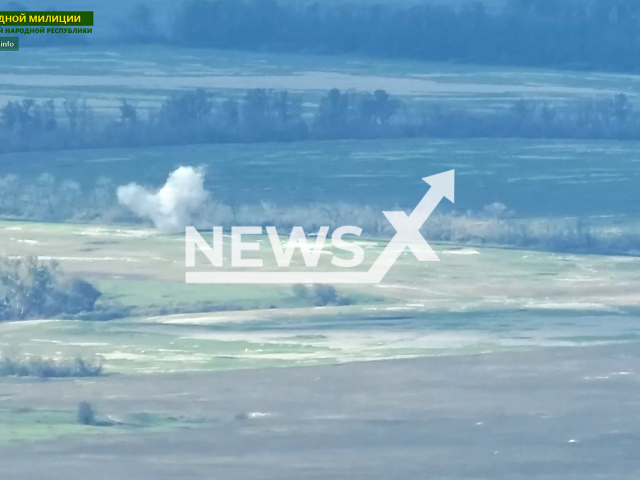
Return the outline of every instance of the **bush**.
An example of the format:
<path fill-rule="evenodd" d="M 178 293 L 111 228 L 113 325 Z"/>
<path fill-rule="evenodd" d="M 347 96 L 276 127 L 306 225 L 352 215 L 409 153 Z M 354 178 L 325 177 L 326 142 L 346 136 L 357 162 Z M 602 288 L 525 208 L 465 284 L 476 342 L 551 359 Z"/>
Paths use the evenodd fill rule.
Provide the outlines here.
<path fill-rule="evenodd" d="M 335 288 L 331 285 L 317 284 L 313 285 L 311 289 L 304 285 L 300 284 L 297 284 L 292 286 L 292 293 L 296 299 L 309 301 L 316 306 L 339 305 L 346 305 L 350 303 L 347 299 L 339 297 Z"/>
<path fill-rule="evenodd" d="M 97 301 L 101 294 L 94 286 L 83 280 L 66 278 L 59 269 L 56 262 L 42 262 L 33 257 L 21 258 L 0 257 L 0 320 L 16 320 L 32 318 L 52 317 L 62 314 L 74 315 L 79 313 L 93 310 Z"/>
<path fill-rule="evenodd" d="M 338 303 L 338 296 L 336 291 L 334 287 L 330 285 L 314 284 L 312 290 L 314 299 L 317 306 L 324 306 Z"/>
<path fill-rule="evenodd" d="M 91 404 L 83 400 L 78 406 L 77 413 L 77 421 L 79 424 L 91 426 L 96 424 L 95 412 Z"/>

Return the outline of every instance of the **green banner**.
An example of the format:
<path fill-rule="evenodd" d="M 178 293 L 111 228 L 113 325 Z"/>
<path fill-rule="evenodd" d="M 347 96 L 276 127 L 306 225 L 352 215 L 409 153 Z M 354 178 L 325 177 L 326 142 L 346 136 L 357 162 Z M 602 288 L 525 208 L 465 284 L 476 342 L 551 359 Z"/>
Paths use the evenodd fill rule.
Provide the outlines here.
<path fill-rule="evenodd" d="M 19 51 L 19 37 L 0 37 L 0 51 Z"/>
<path fill-rule="evenodd" d="M 24 12 L 8 11 L 0 11 L 0 27 L 5 26 L 93 26 L 93 11 L 28 11 Z"/>

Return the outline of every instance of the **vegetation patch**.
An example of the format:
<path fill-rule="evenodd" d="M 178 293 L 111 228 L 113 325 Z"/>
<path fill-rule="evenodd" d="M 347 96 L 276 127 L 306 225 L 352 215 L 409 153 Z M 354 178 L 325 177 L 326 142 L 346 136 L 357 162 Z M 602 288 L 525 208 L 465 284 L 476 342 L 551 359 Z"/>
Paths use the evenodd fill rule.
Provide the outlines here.
<path fill-rule="evenodd" d="M 0 445 L 11 443 L 24 443 L 40 441 L 53 441 L 63 438 L 91 435 L 103 435 L 124 434 L 142 430 L 150 432 L 159 432 L 179 428 L 192 428 L 207 424 L 202 420 L 171 417 L 147 413 L 141 413 L 121 415 L 115 414 L 106 414 L 102 415 L 95 411 L 93 406 L 86 402 L 80 402 L 77 411 L 38 409 L 25 407 L 0 409 Z"/>
<path fill-rule="evenodd" d="M 63 314 L 71 315 L 94 310 L 96 302 L 100 296 L 100 292 L 92 285 L 84 280 L 68 278 L 61 272 L 56 262 L 43 262 L 34 257 L 18 258 L 0 257 L 0 320 L 20 320 L 34 318 L 48 318 Z"/>
<path fill-rule="evenodd" d="M 353 299 L 345 296 L 340 296 L 333 285 L 315 284 L 310 287 L 301 284 L 297 284 L 292 287 L 292 290 L 294 297 L 311 302 L 314 306 L 343 305 L 349 305 L 354 302 Z"/>
<path fill-rule="evenodd" d="M 39 357 L 21 358 L 15 359 L 4 356 L 0 361 L 0 377 L 12 376 L 19 377 L 34 377 L 43 379 L 48 378 L 64 378 L 95 377 L 103 374 L 103 368 L 101 364 L 88 361 L 81 358 L 76 358 L 73 360 L 62 360 L 44 359 Z"/>

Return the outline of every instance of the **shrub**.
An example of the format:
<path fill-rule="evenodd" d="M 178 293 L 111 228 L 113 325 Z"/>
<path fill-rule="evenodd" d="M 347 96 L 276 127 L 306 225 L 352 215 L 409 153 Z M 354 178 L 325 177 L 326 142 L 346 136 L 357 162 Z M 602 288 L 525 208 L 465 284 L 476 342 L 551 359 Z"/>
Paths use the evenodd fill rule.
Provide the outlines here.
<path fill-rule="evenodd" d="M 297 284 L 292 286 L 292 292 L 295 298 L 297 299 L 309 301 L 317 306 L 338 305 L 343 305 L 350 304 L 348 300 L 339 297 L 334 287 L 330 285 L 318 284 L 313 285 L 311 289 L 304 285 L 300 284 Z"/>
<path fill-rule="evenodd" d="M 336 290 L 333 286 L 329 285 L 319 284 L 314 284 L 312 290 L 314 299 L 316 306 L 324 306 L 338 303 L 338 296 Z"/>
<path fill-rule="evenodd" d="M 95 412 L 91 404 L 83 400 L 78 406 L 77 413 L 77 421 L 79 424 L 91 426 L 96 424 Z"/>
<path fill-rule="evenodd" d="M 0 257 L 0 320 L 15 320 L 31 318 L 50 317 L 62 314 L 74 315 L 83 312 L 93 310 L 97 301 L 101 294 L 94 286 L 83 280 L 66 278 L 59 269 L 57 262 L 42 262 L 33 257 L 21 258 Z"/>

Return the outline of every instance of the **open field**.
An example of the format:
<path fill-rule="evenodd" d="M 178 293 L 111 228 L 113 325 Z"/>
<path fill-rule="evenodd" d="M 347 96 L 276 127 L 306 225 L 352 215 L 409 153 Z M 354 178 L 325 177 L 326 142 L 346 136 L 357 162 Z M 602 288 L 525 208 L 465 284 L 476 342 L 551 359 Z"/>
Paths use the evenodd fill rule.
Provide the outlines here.
<path fill-rule="evenodd" d="M 0 480 L 54 480 L 347 479 L 636 480 L 640 477 L 640 203 L 640 142 L 493 140 L 392 140 L 210 145 L 0 154 L 0 244 L 0 256 L 55 260 L 67 276 L 92 282 L 102 293 L 95 312 L 76 312 L 93 308 L 92 288 L 23 266 L 1 272 L 3 318 L 39 318 L 0 322 L 0 356 L 30 364 L 88 362 L 97 376 L 50 378 L 76 374 L 79 370 L 5 369 L 1 375 L 20 373 L 33 377 L 0 377 Z M 381 60 L 351 56 L 316 56 L 178 48 L 171 45 L 120 45 L 116 34 L 135 4 L 119 0 L 95 6 L 96 24 L 88 47 L 23 48 L 0 70 L 0 102 L 53 99 L 62 117 L 64 100 L 86 100 L 93 113 L 87 121 L 108 125 L 102 116 L 117 115 L 123 99 L 135 106 L 140 120 L 174 93 L 203 88 L 217 101 L 243 96 L 249 88 L 282 89 L 302 96 L 305 121 L 329 89 L 368 91 L 383 89 L 412 107 L 422 101 L 477 112 L 510 108 L 518 98 L 551 104 L 610 99 L 623 92 L 636 110 L 640 96 L 640 75 Z M 175 222 L 240 224 L 269 225 L 273 218 L 308 218 L 308 225 L 367 225 L 367 234 L 383 236 L 383 229 L 368 229 L 389 210 L 412 209 L 430 188 L 420 178 L 456 169 L 456 204 L 443 201 L 429 221 L 433 227 L 463 234 L 434 236 L 468 243 L 432 244 L 441 262 L 421 263 L 407 250 L 379 285 L 335 285 L 336 298 L 322 304 L 312 286 L 270 285 L 186 285 L 184 235 L 165 235 L 128 215 L 113 196 L 117 187 L 131 182 L 157 189 L 178 166 L 202 167 L 211 199 L 193 218 Z M 62 301 L 71 287 L 87 290 L 91 300 L 65 318 L 52 318 L 46 302 Z M 161 33 L 170 31 L 175 2 L 149 0 Z M 379 238 L 360 238 L 366 259 L 359 269 L 367 270 L 387 244 Z M 487 245 L 526 245 L 554 251 L 623 252 L 628 256 L 577 255 L 491 247 Z M 18 135 L 30 136 L 29 121 L 13 122 L 7 109 L 8 147 Z M 576 112 L 577 135 L 589 135 L 589 108 L 584 102 Z M 76 415 L 79 402 L 91 402 L 97 421 L 83 426 Z M 266 271 L 276 271 L 267 236 L 259 236 Z M 86 2 L 63 0 L 56 9 L 87 10 Z M 318 270 L 329 269 L 333 247 L 325 247 Z M 120 127 L 110 122 L 102 144 L 111 144 Z M 615 114 L 602 117 L 625 123 L 624 96 Z M 351 2 L 367 5 L 379 0 L 326 0 L 326 4 Z M 439 5 L 462 5 L 466 0 L 426 0 Z M 229 232 L 225 232 L 224 265 L 230 261 Z M 33 0 L 30 10 L 51 8 L 46 0 Z M 212 270 L 200 253 L 195 271 Z M 507 0 L 483 0 L 489 10 L 504 5 Z M 97 143 L 67 143 L 53 132 L 61 148 Z M 45 220 L 79 220 L 96 223 L 49 223 Z M 167 218 L 167 196 L 156 202 Z M 49 143 L 15 143 L 24 150 Z M 602 248 L 610 238 L 623 239 L 608 250 Z M 301 256 L 294 254 L 293 269 L 303 268 Z M 144 205 L 144 192 L 128 205 Z M 372 125 L 388 123 L 379 115 Z M 308 5 L 316 0 L 289 0 Z M 405 5 L 425 0 L 399 0 Z"/>
<path fill-rule="evenodd" d="M 132 433 L 151 432 L 155 433 L 173 431 L 179 428 L 188 428 L 205 424 L 199 419 L 176 418 L 145 414 L 108 415 L 97 418 L 101 425 L 83 425 L 78 423 L 75 410 L 58 410 L 27 408 L 4 408 L 5 402 L 0 409 L 0 448 L 8 445 L 33 442 L 54 441 L 70 437 L 92 435 L 114 435 Z M 3 395 L 1 400 L 7 400 L 7 396 Z"/>
<path fill-rule="evenodd" d="M 32 255 L 59 261 L 63 270 L 95 282 L 104 292 L 103 302 L 143 308 L 178 307 L 208 303 L 236 311 L 165 316 L 150 316 L 106 322 L 67 321 L 59 320 L 0 323 L 0 345 L 5 351 L 56 358 L 86 357 L 103 359 L 107 373 L 153 372 L 257 368 L 267 366 L 294 366 L 448 354 L 475 353 L 546 346 L 574 346 L 635 340 L 640 332 L 637 317 L 640 306 L 638 258 L 566 255 L 486 248 L 463 248 L 447 245 L 435 246 L 442 262 L 420 264 L 406 251 L 380 286 L 338 286 L 338 295 L 353 300 L 350 306 L 313 307 L 296 298 L 289 286 L 268 286 L 184 285 L 184 246 L 182 236 L 161 235 L 145 229 L 108 228 L 83 225 L 4 222 L 0 233 L 3 255 Z M 385 243 L 364 240 L 365 269 L 377 258 Z M 265 269 L 275 268 L 274 259 L 265 256 Z M 202 258 L 198 259 L 199 270 L 207 270 Z M 294 257 L 293 267 L 303 265 L 300 258 Z"/>
<path fill-rule="evenodd" d="M 424 302 L 423 308 L 433 311 L 490 310 L 497 308 L 541 308 L 566 305 L 591 305 L 604 310 L 637 305 L 640 299 L 634 284 L 640 280 L 639 258 L 586 255 L 572 255 L 491 248 L 464 248 L 439 244 L 435 249 L 442 262 L 418 263 L 409 251 L 402 254 L 381 285 L 347 285 L 343 288 L 410 303 Z M 2 222 L 0 231 L 1 253 L 7 255 L 34 256 L 58 261 L 65 271 L 99 282 L 103 281 L 113 296 L 124 295 L 130 304 L 161 302 L 162 295 L 170 295 L 171 291 L 161 289 L 159 282 L 180 283 L 172 293 L 177 297 L 188 294 L 180 288 L 190 288 L 192 297 L 188 300 L 233 298 L 232 286 L 184 286 L 184 238 L 180 235 L 160 235 L 144 229 L 96 227 L 89 225 Z M 379 255 L 386 243 L 382 241 L 364 240 L 365 259 L 361 267 L 365 271 Z M 138 291 L 141 298 L 135 298 L 135 281 L 149 281 L 160 290 L 160 295 L 154 299 L 149 292 Z M 253 291 L 249 296 L 268 298 L 269 287 L 275 289 L 271 295 L 279 295 L 280 286 L 266 286 L 266 292 Z M 272 255 L 264 254 L 264 270 L 277 268 Z M 197 256 L 197 270 L 208 270 L 204 256 Z M 303 259 L 297 254 L 293 256 L 292 268 L 300 267 Z M 325 267 L 331 256 L 324 255 L 318 269 Z M 125 288 L 119 292 L 113 282 L 124 281 Z M 269 243 L 267 237 L 257 237 L 257 241 L 262 245 Z M 224 258 L 229 261 L 230 251 L 224 250 Z M 324 253 L 329 253 L 333 247 L 327 244 Z M 27 242 L 37 237 L 37 243 Z M 217 294 L 211 289 L 222 289 Z"/>
<path fill-rule="evenodd" d="M 70 436 L 97 433 L 113 433 L 116 429 L 98 429 L 78 424 L 76 420 L 75 412 L 68 411 L 23 409 L 0 409 L 0 447 L 15 442 L 41 441 L 54 440 Z"/>
<path fill-rule="evenodd" d="M 476 66 L 393 60 L 372 60 L 362 57 L 293 55 L 177 48 L 172 46 L 138 46 L 134 49 L 111 44 L 107 49 L 100 47 L 25 48 L 11 59 L 10 68 L 0 73 L 0 103 L 27 97 L 45 100 L 53 97 L 58 103 L 67 98 L 85 98 L 96 111 L 114 113 L 123 97 L 142 109 L 158 106 L 164 97 L 178 90 L 201 88 L 228 96 L 241 95 L 251 88 L 284 89 L 294 92 L 306 92 L 305 101 L 315 103 L 319 94 L 333 88 L 367 91 L 382 89 L 393 95 L 409 100 L 451 101 L 456 105 L 480 109 L 504 105 L 521 98 L 559 103 L 579 99 L 608 98 L 623 91 L 635 103 L 640 92 L 640 77 L 624 74 L 517 68 L 512 67 Z"/>
<path fill-rule="evenodd" d="M 517 217 L 577 217 L 626 223 L 640 218 L 640 205 L 637 201 L 637 186 L 640 181 L 640 143 L 608 141 L 548 141 L 516 140 L 401 140 L 310 142 L 287 144 L 235 145 L 203 145 L 176 147 L 51 152 L 44 155 L 40 152 L 0 155 L 0 176 L 13 174 L 31 182 L 44 173 L 79 182 L 86 189 L 91 189 L 99 176 L 110 177 L 116 185 L 134 182 L 156 187 L 163 185 L 169 173 L 181 165 L 206 166 L 205 186 L 215 199 L 236 206 L 264 202 L 286 205 L 331 204 L 348 203 L 373 206 L 377 210 L 392 210 L 397 207 L 412 209 L 429 188 L 420 178 L 456 168 L 456 206 L 444 202 L 438 211 L 449 210 L 481 212 L 485 206 L 499 201 Z"/>
<path fill-rule="evenodd" d="M 176 479 L 226 478 L 231 479 L 322 479 L 326 478 L 381 479 L 432 478 L 509 480 L 532 477 L 553 480 L 583 480 L 587 478 L 612 478 L 630 480 L 637 478 L 640 422 L 638 412 L 640 358 L 637 344 L 564 349 L 544 348 L 529 352 L 360 363 L 339 366 L 146 376 L 115 376 L 89 381 L 22 382 L 0 379 L 1 405 L 72 410 L 80 399 L 90 401 L 104 414 L 119 415 L 141 411 L 176 417 L 187 413 L 210 422 L 195 429 L 152 434 L 94 436 L 43 443 L 14 445 L 0 449 L 3 480 L 40 480 L 44 471 L 50 480 L 131 478 Z"/>
<path fill-rule="evenodd" d="M 286 286 L 185 285 L 183 235 L 165 235 L 143 227 L 0 221 L 0 254 L 56 260 L 67 274 L 91 281 L 104 293 L 99 305 L 129 309 L 129 317 L 106 322 L 53 319 L 0 323 L 0 353 L 66 360 L 77 356 L 102 363 L 107 376 L 80 380 L 0 379 L 0 477 L 27 480 L 51 471 L 50 479 L 101 478 L 315 478 L 404 478 L 414 477 L 515 479 L 538 474 L 548 479 L 576 480 L 596 476 L 630 479 L 638 472 L 637 372 L 640 335 L 640 257 L 574 255 L 445 244 L 434 245 L 441 263 L 421 264 L 407 251 L 379 286 L 337 286 L 345 305 L 316 306 Z M 29 187 L 44 173 L 77 182 L 88 192 L 100 176 L 111 177 L 115 186 L 131 182 L 157 187 L 180 165 L 205 166 L 210 196 L 233 207 L 265 203 L 293 206 L 355 204 L 380 211 L 414 207 L 428 189 L 421 177 L 456 169 L 456 205 L 443 204 L 437 212 L 482 214 L 484 208 L 499 201 L 510 215 L 522 220 L 582 218 L 612 231 L 638 229 L 637 183 L 640 142 L 491 140 L 447 141 L 387 140 L 253 145 L 225 145 L 11 154 L 0 156 L 0 176 L 17 175 Z M 607 98 L 624 91 L 634 103 L 640 93 L 639 76 L 480 67 L 340 58 L 192 50 L 169 47 L 111 48 L 24 49 L 0 75 L 0 102 L 30 97 L 41 99 L 85 98 L 98 113 L 113 112 L 123 97 L 142 108 L 154 108 L 171 92 L 199 87 L 227 95 L 242 95 L 247 88 L 274 88 L 306 93 L 311 104 L 328 88 L 385 89 L 407 101 L 441 100 L 482 110 L 522 98 L 561 102 L 578 99 Z M 91 401 L 112 427 L 87 427 L 76 424 L 73 411 L 80 401 Z M 362 239 L 366 270 L 385 246 L 380 240 Z M 266 258 L 266 269 L 275 269 L 274 258 Z"/>
<path fill-rule="evenodd" d="M 554 346 L 578 347 L 633 342 L 640 339 L 637 310 L 614 313 L 586 312 L 568 312 L 560 310 L 506 311 L 471 313 L 428 313 L 389 308 L 377 312 L 329 309 L 320 312 L 286 311 L 270 315 L 255 311 L 240 314 L 169 317 L 103 322 L 56 321 L 7 323 L 0 325 L 2 351 L 27 355 L 42 355 L 48 358 L 71 358 L 75 356 L 101 359 L 107 374 L 143 374 L 304 366 L 435 356 L 486 354 L 504 351 L 532 350 Z"/>

